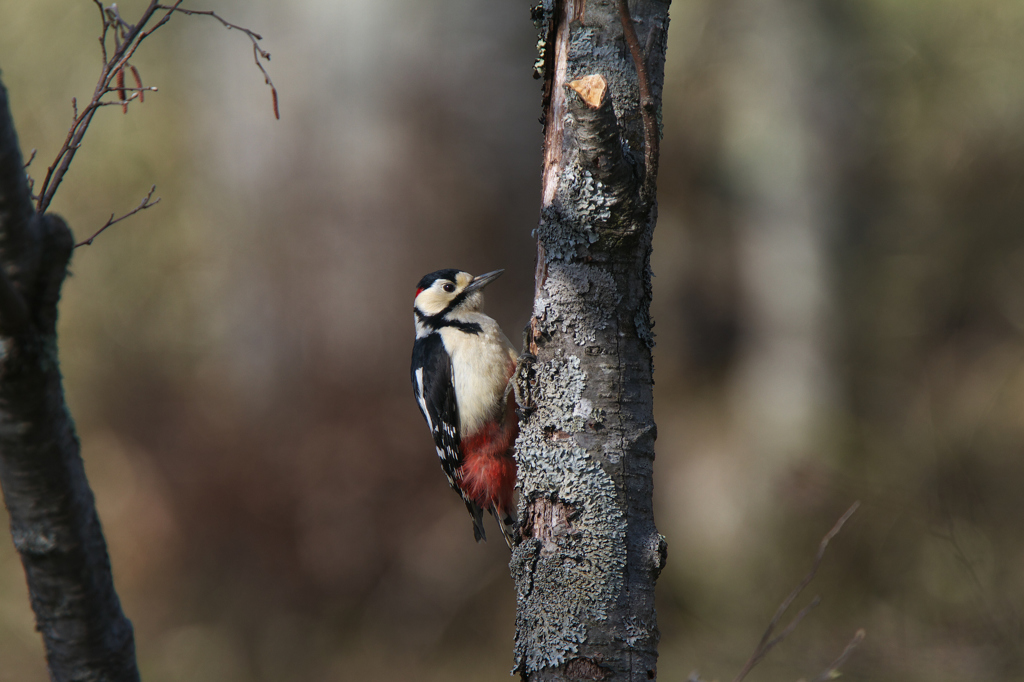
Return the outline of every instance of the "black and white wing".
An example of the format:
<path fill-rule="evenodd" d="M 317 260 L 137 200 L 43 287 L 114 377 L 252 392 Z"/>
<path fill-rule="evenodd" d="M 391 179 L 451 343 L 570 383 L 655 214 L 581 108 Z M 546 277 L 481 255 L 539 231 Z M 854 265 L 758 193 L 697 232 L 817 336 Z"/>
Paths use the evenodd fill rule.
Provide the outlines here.
<path fill-rule="evenodd" d="M 442 467 L 452 487 L 457 489 L 455 475 L 463 460 L 460 445 L 459 418 L 450 359 L 438 334 L 431 334 L 415 341 L 412 360 L 412 381 L 416 400 L 431 432 Z"/>
<path fill-rule="evenodd" d="M 477 540 L 485 539 L 482 522 L 482 511 L 478 505 L 464 496 L 458 484 L 456 474 L 463 461 L 460 440 L 458 405 L 456 399 L 451 361 L 439 335 L 430 334 L 415 341 L 413 350 L 411 376 L 415 396 L 420 409 L 430 429 L 443 470 L 451 487 L 461 494 L 474 521 L 474 533 Z"/>

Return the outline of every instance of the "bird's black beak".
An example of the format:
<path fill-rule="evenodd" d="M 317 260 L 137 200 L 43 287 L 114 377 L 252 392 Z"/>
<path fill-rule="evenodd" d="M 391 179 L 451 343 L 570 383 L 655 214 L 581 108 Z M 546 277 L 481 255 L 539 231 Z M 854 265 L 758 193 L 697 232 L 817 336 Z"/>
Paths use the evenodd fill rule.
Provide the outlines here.
<path fill-rule="evenodd" d="M 465 288 L 464 293 L 469 293 L 481 289 L 491 282 L 499 277 L 505 271 L 501 269 L 474 277 L 470 284 Z"/>

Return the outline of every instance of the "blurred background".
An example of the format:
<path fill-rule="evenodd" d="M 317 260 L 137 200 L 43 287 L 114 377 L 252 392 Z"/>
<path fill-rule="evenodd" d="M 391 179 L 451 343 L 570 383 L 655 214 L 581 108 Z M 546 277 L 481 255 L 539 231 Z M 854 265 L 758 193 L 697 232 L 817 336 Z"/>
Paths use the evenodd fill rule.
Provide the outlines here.
<path fill-rule="evenodd" d="M 531 78 L 536 38 L 527 0 L 296 0 L 288 3 L 214 0 L 193 3 L 264 34 L 282 117 L 277 122 L 246 37 L 201 17 L 177 17 L 144 43 L 134 63 L 154 93 L 124 116 L 117 107 L 100 112 L 53 205 L 81 239 L 138 203 L 153 183 L 162 202 L 76 251 L 61 307 L 60 344 L 67 391 L 110 547 L 116 583 L 136 630 L 139 660 L 146 681 L 507 680 L 514 627 L 514 594 L 501 541 L 475 546 L 465 510 L 447 487 L 408 386 L 412 294 L 420 275 L 442 267 L 508 271 L 488 292 L 488 308 L 517 343 L 531 306 L 540 163 L 540 83 Z M 819 593 L 823 603 L 748 679 L 789 681 L 816 676 L 862 626 L 868 637 L 843 670 L 851 680 L 1018 680 L 1023 674 L 1024 564 L 1024 4 L 1010 0 L 676 0 L 668 43 L 658 227 L 655 236 L 656 522 L 669 541 L 669 563 L 658 584 L 662 680 L 733 678 L 780 601 L 808 570 L 820 538 L 855 499 L 864 504 L 832 545 L 802 604 Z M 98 11 L 88 0 L 38 0 L 0 5 L 0 62 L 24 151 L 40 150 L 29 172 L 40 180 L 71 124 L 71 98 L 89 99 L 100 66 Z M 47 680 L 18 559 L 9 541 L 0 541 L 0 682 Z M 125 0 L 120 11 L 130 22 L 146 3 Z"/>

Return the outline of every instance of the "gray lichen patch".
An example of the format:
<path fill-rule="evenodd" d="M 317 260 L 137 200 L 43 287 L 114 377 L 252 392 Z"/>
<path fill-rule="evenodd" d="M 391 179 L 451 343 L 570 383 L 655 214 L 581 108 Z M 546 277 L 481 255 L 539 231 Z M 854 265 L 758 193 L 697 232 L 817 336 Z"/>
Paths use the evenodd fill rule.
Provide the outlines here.
<path fill-rule="evenodd" d="M 517 443 L 517 451 L 522 452 L 523 438 L 524 434 L 536 432 L 541 448 L 545 445 L 543 435 L 544 430 L 552 429 L 573 433 L 583 431 L 584 419 L 573 416 L 586 384 L 586 375 L 581 368 L 581 361 L 577 356 L 563 354 L 560 350 L 554 359 L 534 364 L 536 382 L 533 397 L 539 408 L 522 427 L 521 434 Z"/>
<path fill-rule="evenodd" d="M 529 532 L 513 554 L 512 569 L 520 589 L 516 649 L 516 669 L 528 673 L 561 664 L 573 657 L 586 637 L 586 623 L 604 621 L 622 586 L 626 555 L 626 522 L 611 476 L 572 438 L 548 438 L 548 433 L 580 434 L 591 414 L 581 397 L 587 380 L 578 357 L 562 355 L 536 365 L 539 409 L 523 426 L 517 444 L 520 489 L 532 491 L 531 499 L 522 499 L 520 510 L 526 531 L 543 525 L 543 537 L 534 537 Z M 550 515 L 552 522 L 532 518 L 534 514 Z"/>
<path fill-rule="evenodd" d="M 552 331 L 572 334 L 573 341 L 580 346 L 596 343 L 598 331 L 607 329 L 612 323 L 614 311 L 621 298 L 614 278 L 607 272 L 595 266 L 577 263 L 552 263 L 549 267 L 544 287 L 535 300 L 533 315 Z"/>
<path fill-rule="evenodd" d="M 575 256 L 582 256 L 588 246 L 597 242 L 601 236 L 601 230 L 611 222 L 614 199 L 608 189 L 588 171 L 582 170 L 578 162 L 574 159 L 563 171 L 555 203 L 542 211 L 541 221 L 534 235 L 544 244 L 546 259 L 549 263 L 562 260 L 571 260 Z"/>

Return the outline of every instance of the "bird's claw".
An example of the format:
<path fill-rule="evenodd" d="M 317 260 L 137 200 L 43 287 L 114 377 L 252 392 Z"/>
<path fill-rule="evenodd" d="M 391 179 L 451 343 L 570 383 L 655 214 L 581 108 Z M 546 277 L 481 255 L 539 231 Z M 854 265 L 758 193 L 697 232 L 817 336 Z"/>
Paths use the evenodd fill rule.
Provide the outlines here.
<path fill-rule="evenodd" d="M 530 367 L 536 360 L 536 356 L 531 353 L 525 351 L 518 356 L 515 369 L 508 381 L 505 390 L 503 399 L 507 402 L 510 393 L 514 392 L 517 416 L 521 421 L 527 418 L 536 410 L 535 406 L 529 404 L 523 397 L 523 387 L 519 384 L 523 380 L 527 393 L 529 389 L 529 381 L 528 377 L 524 379 L 524 371 Z"/>

